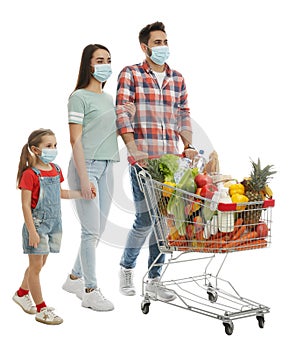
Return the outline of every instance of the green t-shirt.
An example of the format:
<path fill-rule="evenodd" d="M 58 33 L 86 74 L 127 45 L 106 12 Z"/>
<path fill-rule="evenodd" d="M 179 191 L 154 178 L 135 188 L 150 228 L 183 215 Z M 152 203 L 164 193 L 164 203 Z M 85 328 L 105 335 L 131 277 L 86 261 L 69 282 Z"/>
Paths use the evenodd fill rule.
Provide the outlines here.
<path fill-rule="evenodd" d="M 112 96 L 104 92 L 100 94 L 83 89 L 79 89 L 72 93 L 68 102 L 68 122 L 70 123 L 81 124 L 83 128 L 82 133 L 82 142 L 85 158 L 86 159 L 119 161 L 119 155 L 117 139 L 115 107 L 113 101 Z"/>

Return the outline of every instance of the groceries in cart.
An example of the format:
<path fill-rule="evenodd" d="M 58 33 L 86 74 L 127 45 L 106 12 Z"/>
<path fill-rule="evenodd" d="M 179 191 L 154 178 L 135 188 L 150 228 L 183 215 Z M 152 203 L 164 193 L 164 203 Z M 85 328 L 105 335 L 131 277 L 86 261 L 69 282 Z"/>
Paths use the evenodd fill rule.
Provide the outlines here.
<path fill-rule="evenodd" d="M 239 181 L 231 177 L 212 172 L 207 172 L 205 166 L 203 172 L 189 160 L 176 155 L 168 154 L 156 159 L 149 159 L 146 164 L 146 170 L 150 174 L 158 211 L 156 215 L 162 217 L 161 225 L 165 225 L 163 244 L 172 250 L 183 250 L 205 252 L 214 252 L 221 253 L 267 247 L 271 242 L 271 209 L 274 205 L 273 193 L 269 185 L 272 175 L 276 173 L 269 164 L 262 169 L 260 159 L 256 162 L 251 160 L 252 168 L 250 174 Z"/>

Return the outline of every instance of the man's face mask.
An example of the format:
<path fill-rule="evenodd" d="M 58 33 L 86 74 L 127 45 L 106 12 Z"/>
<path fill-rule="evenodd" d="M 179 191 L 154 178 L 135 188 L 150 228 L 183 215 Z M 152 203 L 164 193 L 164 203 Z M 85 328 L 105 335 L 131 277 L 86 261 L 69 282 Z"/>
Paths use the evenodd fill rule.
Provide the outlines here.
<path fill-rule="evenodd" d="M 100 82 L 104 82 L 108 80 L 112 73 L 111 66 L 111 64 L 97 64 L 95 65 L 94 66 L 94 73 L 92 73 L 93 77 Z"/>
<path fill-rule="evenodd" d="M 150 58 L 155 64 L 159 65 L 163 65 L 169 57 L 170 54 L 168 46 L 157 46 L 150 48 L 147 45 L 147 47 L 151 52 Z"/>

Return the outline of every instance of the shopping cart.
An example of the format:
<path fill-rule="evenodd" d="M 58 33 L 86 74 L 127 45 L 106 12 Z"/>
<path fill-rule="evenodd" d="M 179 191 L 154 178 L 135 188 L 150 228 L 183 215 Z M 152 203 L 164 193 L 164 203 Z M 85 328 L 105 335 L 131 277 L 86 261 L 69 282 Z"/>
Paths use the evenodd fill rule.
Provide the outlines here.
<path fill-rule="evenodd" d="M 270 311 L 269 307 L 241 296 L 230 282 L 220 277 L 220 272 L 229 253 L 265 248 L 271 245 L 271 236 L 272 210 L 274 206 L 274 199 L 257 202 L 222 204 L 200 196 L 154 180 L 144 168 L 136 174 L 150 212 L 151 218 L 154 223 L 154 233 L 159 247 L 160 253 L 142 279 L 142 292 L 143 300 L 140 307 L 145 315 L 149 312 L 151 301 L 161 301 L 156 294 L 146 292 L 147 277 L 150 270 L 153 266 L 163 266 L 159 287 L 170 291 L 175 294 L 175 299 L 166 303 L 220 320 L 224 325 L 226 335 L 232 335 L 234 328 L 233 320 L 254 316 L 256 317 L 260 328 L 264 327 L 265 320 L 264 315 Z M 187 263 L 196 261 L 204 263 L 204 267 L 201 274 L 182 278 L 167 278 L 169 269 L 168 268 L 178 263 Z M 227 232 L 220 232 L 219 228 L 221 215 L 230 215 L 231 220 L 228 224 Z M 216 274 L 208 272 L 217 257 L 218 267 Z M 164 253 L 170 255 L 163 264 L 157 263 L 159 256 Z M 234 221 L 232 226 L 232 216 Z"/>

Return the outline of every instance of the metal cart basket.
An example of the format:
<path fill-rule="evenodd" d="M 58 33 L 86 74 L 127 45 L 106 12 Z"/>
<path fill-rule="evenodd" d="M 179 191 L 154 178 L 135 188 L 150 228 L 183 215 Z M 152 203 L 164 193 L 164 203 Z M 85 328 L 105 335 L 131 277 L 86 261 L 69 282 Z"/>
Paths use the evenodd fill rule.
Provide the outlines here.
<path fill-rule="evenodd" d="M 155 295 L 146 293 L 147 276 L 153 266 L 162 266 L 162 274 L 160 278 L 160 288 L 165 288 L 175 294 L 175 299 L 166 303 L 220 320 L 224 324 L 226 335 L 232 335 L 234 328 L 233 320 L 252 316 L 256 317 L 260 328 L 264 327 L 264 315 L 270 311 L 269 307 L 241 296 L 230 282 L 220 277 L 220 272 L 229 253 L 265 248 L 271 245 L 271 236 L 272 210 L 274 206 L 274 199 L 257 202 L 222 204 L 200 196 L 154 180 L 147 171 L 143 170 L 137 173 L 139 184 L 144 194 L 146 202 L 150 210 L 151 219 L 154 223 L 154 233 L 159 247 L 160 253 L 143 278 L 142 283 L 142 292 L 143 300 L 141 304 L 143 314 L 148 314 L 151 300 L 162 301 Z M 204 270 L 200 275 L 181 278 L 165 278 L 168 274 L 168 268 L 177 263 L 187 263 L 192 261 L 204 262 Z M 216 273 L 209 273 L 209 269 L 217 256 L 221 261 Z M 156 263 L 163 252 L 169 255 L 165 262 L 161 264 Z M 220 221 L 227 223 L 227 227 L 222 227 L 220 232 Z"/>

